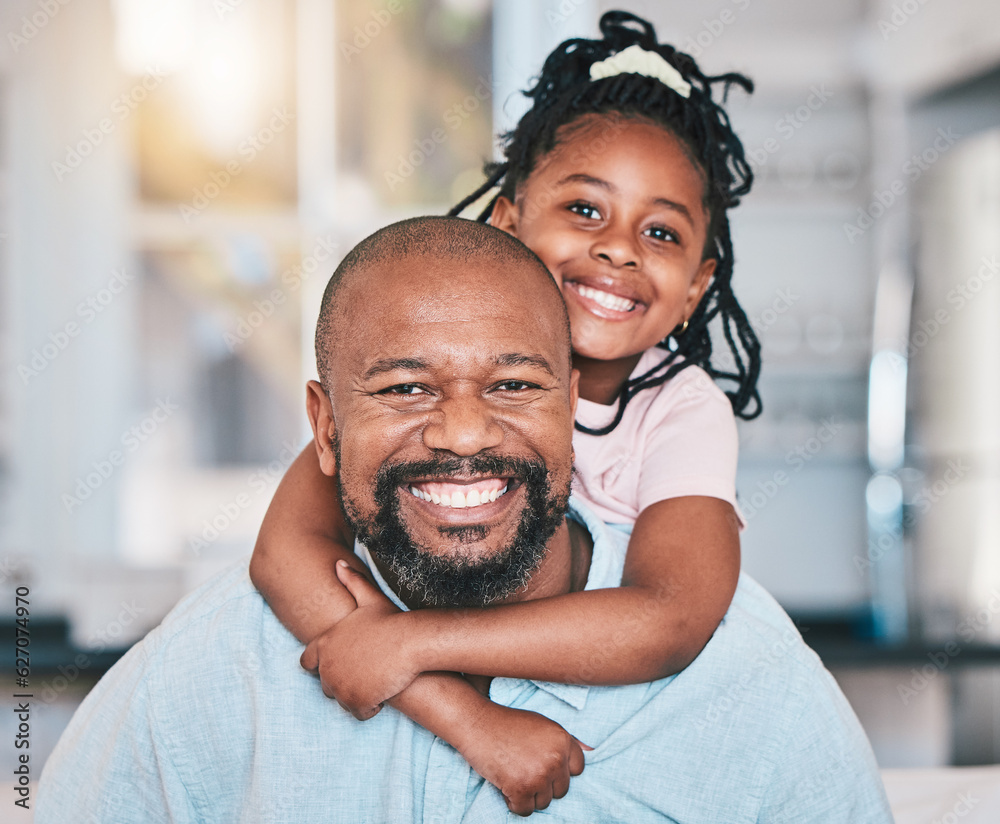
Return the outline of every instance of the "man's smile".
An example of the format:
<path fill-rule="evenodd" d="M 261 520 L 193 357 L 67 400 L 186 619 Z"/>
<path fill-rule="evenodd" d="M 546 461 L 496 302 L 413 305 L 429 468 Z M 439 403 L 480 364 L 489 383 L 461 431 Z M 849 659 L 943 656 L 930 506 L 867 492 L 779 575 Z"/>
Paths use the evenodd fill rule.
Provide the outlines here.
<path fill-rule="evenodd" d="M 444 528 L 467 525 L 488 528 L 496 527 L 509 518 L 519 519 L 526 503 L 524 481 L 514 474 L 492 474 L 488 476 L 436 478 L 432 480 L 406 480 L 398 486 L 401 511 L 410 509 L 429 525 Z"/>
<path fill-rule="evenodd" d="M 509 490 L 509 478 L 489 478 L 465 482 L 422 482 L 412 483 L 409 487 L 409 491 L 418 498 L 438 506 L 457 509 L 464 508 L 476 508 L 495 501 Z"/>

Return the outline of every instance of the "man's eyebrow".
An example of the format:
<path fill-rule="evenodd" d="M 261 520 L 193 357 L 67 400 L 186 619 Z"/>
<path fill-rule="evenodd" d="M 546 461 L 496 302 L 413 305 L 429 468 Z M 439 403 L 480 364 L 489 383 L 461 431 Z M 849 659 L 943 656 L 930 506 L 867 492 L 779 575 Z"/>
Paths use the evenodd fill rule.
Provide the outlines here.
<path fill-rule="evenodd" d="M 421 360 L 413 358 L 384 358 L 376 361 L 366 370 L 362 377 L 363 379 L 367 380 L 382 374 L 398 370 L 414 371 L 427 370 L 428 364 Z"/>
<path fill-rule="evenodd" d="M 554 375 L 554 371 L 548 361 L 543 356 L 539 355 L 523 353 L 507 353 L 495 357 L 495 363 L 499 366 L 534 366 L 542 369 L 552 375 Z"/>
<path fill-rule="evenodd" d="M 609 181 L 583 173 L 576 173 L 565 176 L 558 181 L 556 185 L 563 185 L 576 182 L 594 185 L 611 192 L 617 190 Z M 652 202 L 663 207 L 680 213 L 690 222 L 694 222 L 690 211 L 685 204 L 665 198 L 654 198 Z"/>

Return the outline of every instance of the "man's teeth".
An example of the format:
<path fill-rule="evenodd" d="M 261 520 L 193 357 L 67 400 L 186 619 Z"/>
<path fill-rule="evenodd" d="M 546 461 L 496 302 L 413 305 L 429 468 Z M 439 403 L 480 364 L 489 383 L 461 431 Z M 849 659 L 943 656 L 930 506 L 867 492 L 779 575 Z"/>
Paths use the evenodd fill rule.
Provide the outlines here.
<path fill-rule="evenodd" d="M 583 296 L 592 300 L 605 308 L 618 311 L 627 312 L 632 310 L 636 305 L 635 301 L 629 300 L 585 285 L 577 284 L 577 290 Z"/>
<path fill-rule="evenodd" d="M 469 508 L 492 502 L 496 500 L 507 492 L 508 486 L 506 485 L 501 489 L 481 494 L 478 490 L 472 489 L 466 494 L 459 490 L 441 495 L 434 493 L 426 493 L 413 486 L 409 487 L 410 492 L 416 497 L 443 507 L 458 508 Z"/>

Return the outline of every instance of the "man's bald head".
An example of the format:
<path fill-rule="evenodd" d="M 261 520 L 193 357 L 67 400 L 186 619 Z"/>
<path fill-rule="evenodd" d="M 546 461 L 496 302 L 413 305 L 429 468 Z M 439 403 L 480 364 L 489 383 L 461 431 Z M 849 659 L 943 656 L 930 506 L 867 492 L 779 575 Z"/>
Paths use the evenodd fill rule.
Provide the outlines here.
<path fill-rule="evenodd" d="M 407 270 L 407 261 L 419 258 L 449 261 L 466 265 L 469 279 L 485 282 L 501 269 L 508 272 L 516 268 L 519 279 L 542 284 L 553 299 L 540 311 L 551 311 L 564 327 L 569 348 L 569 322 L 559 290 L 542 261 L 530 250 L 510 234 L 484 224 L 460 218 L 427 216 L 408 219 L 380 229 L 363 240 L 348 253 L 331 277 L 323 296 L 317 325 L 315 343 L 318 373 L 324 386 L 329 387 L 332 357 L 338 346 L 337 332 L 342 325 L 343 303 L 340 298 L 351 284 L 377 281 Z M 352 302 L 350 313 L 364 310 Z"/>
<path fill-rule="evenodd" d="M 326 291 L 317 332 L 317 357 L 323 384 L 310 382 L 306 401 L 322 471 L 337 478 L 346 517 L 386 578 L 409 605 L 483 605 L 507 598 L 526 597 L 552 577 L 534 574 L 547 559 L 555 535 L 564 557 L 568 545 L 565 515 L 572 476 L 572 433 L 578 382 L 572 369 L 568 323 L 561 293 L 540 260 L 512 236 L 489 226 L 453 218 L 420 218 L 391 225 L 363 241 L 343 260 Z M 565 571 L 563 557 L 550 563 Z"/>

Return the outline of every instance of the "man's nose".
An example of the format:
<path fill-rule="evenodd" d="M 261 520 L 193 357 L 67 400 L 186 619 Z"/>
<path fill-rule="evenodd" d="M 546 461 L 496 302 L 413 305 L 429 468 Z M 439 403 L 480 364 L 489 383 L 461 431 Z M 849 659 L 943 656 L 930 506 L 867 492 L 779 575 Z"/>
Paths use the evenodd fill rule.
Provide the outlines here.
<path fill-rule="evenodd" d="M 430 449 L 447 451 L 460 456 L 469 456 L 500 445 L 504 437 L 503 429 L 497 420 L 491 404 L 485 398 L 465 396 L 445 400 L 439 404 L 423 431 L 424 444 Z"/>

